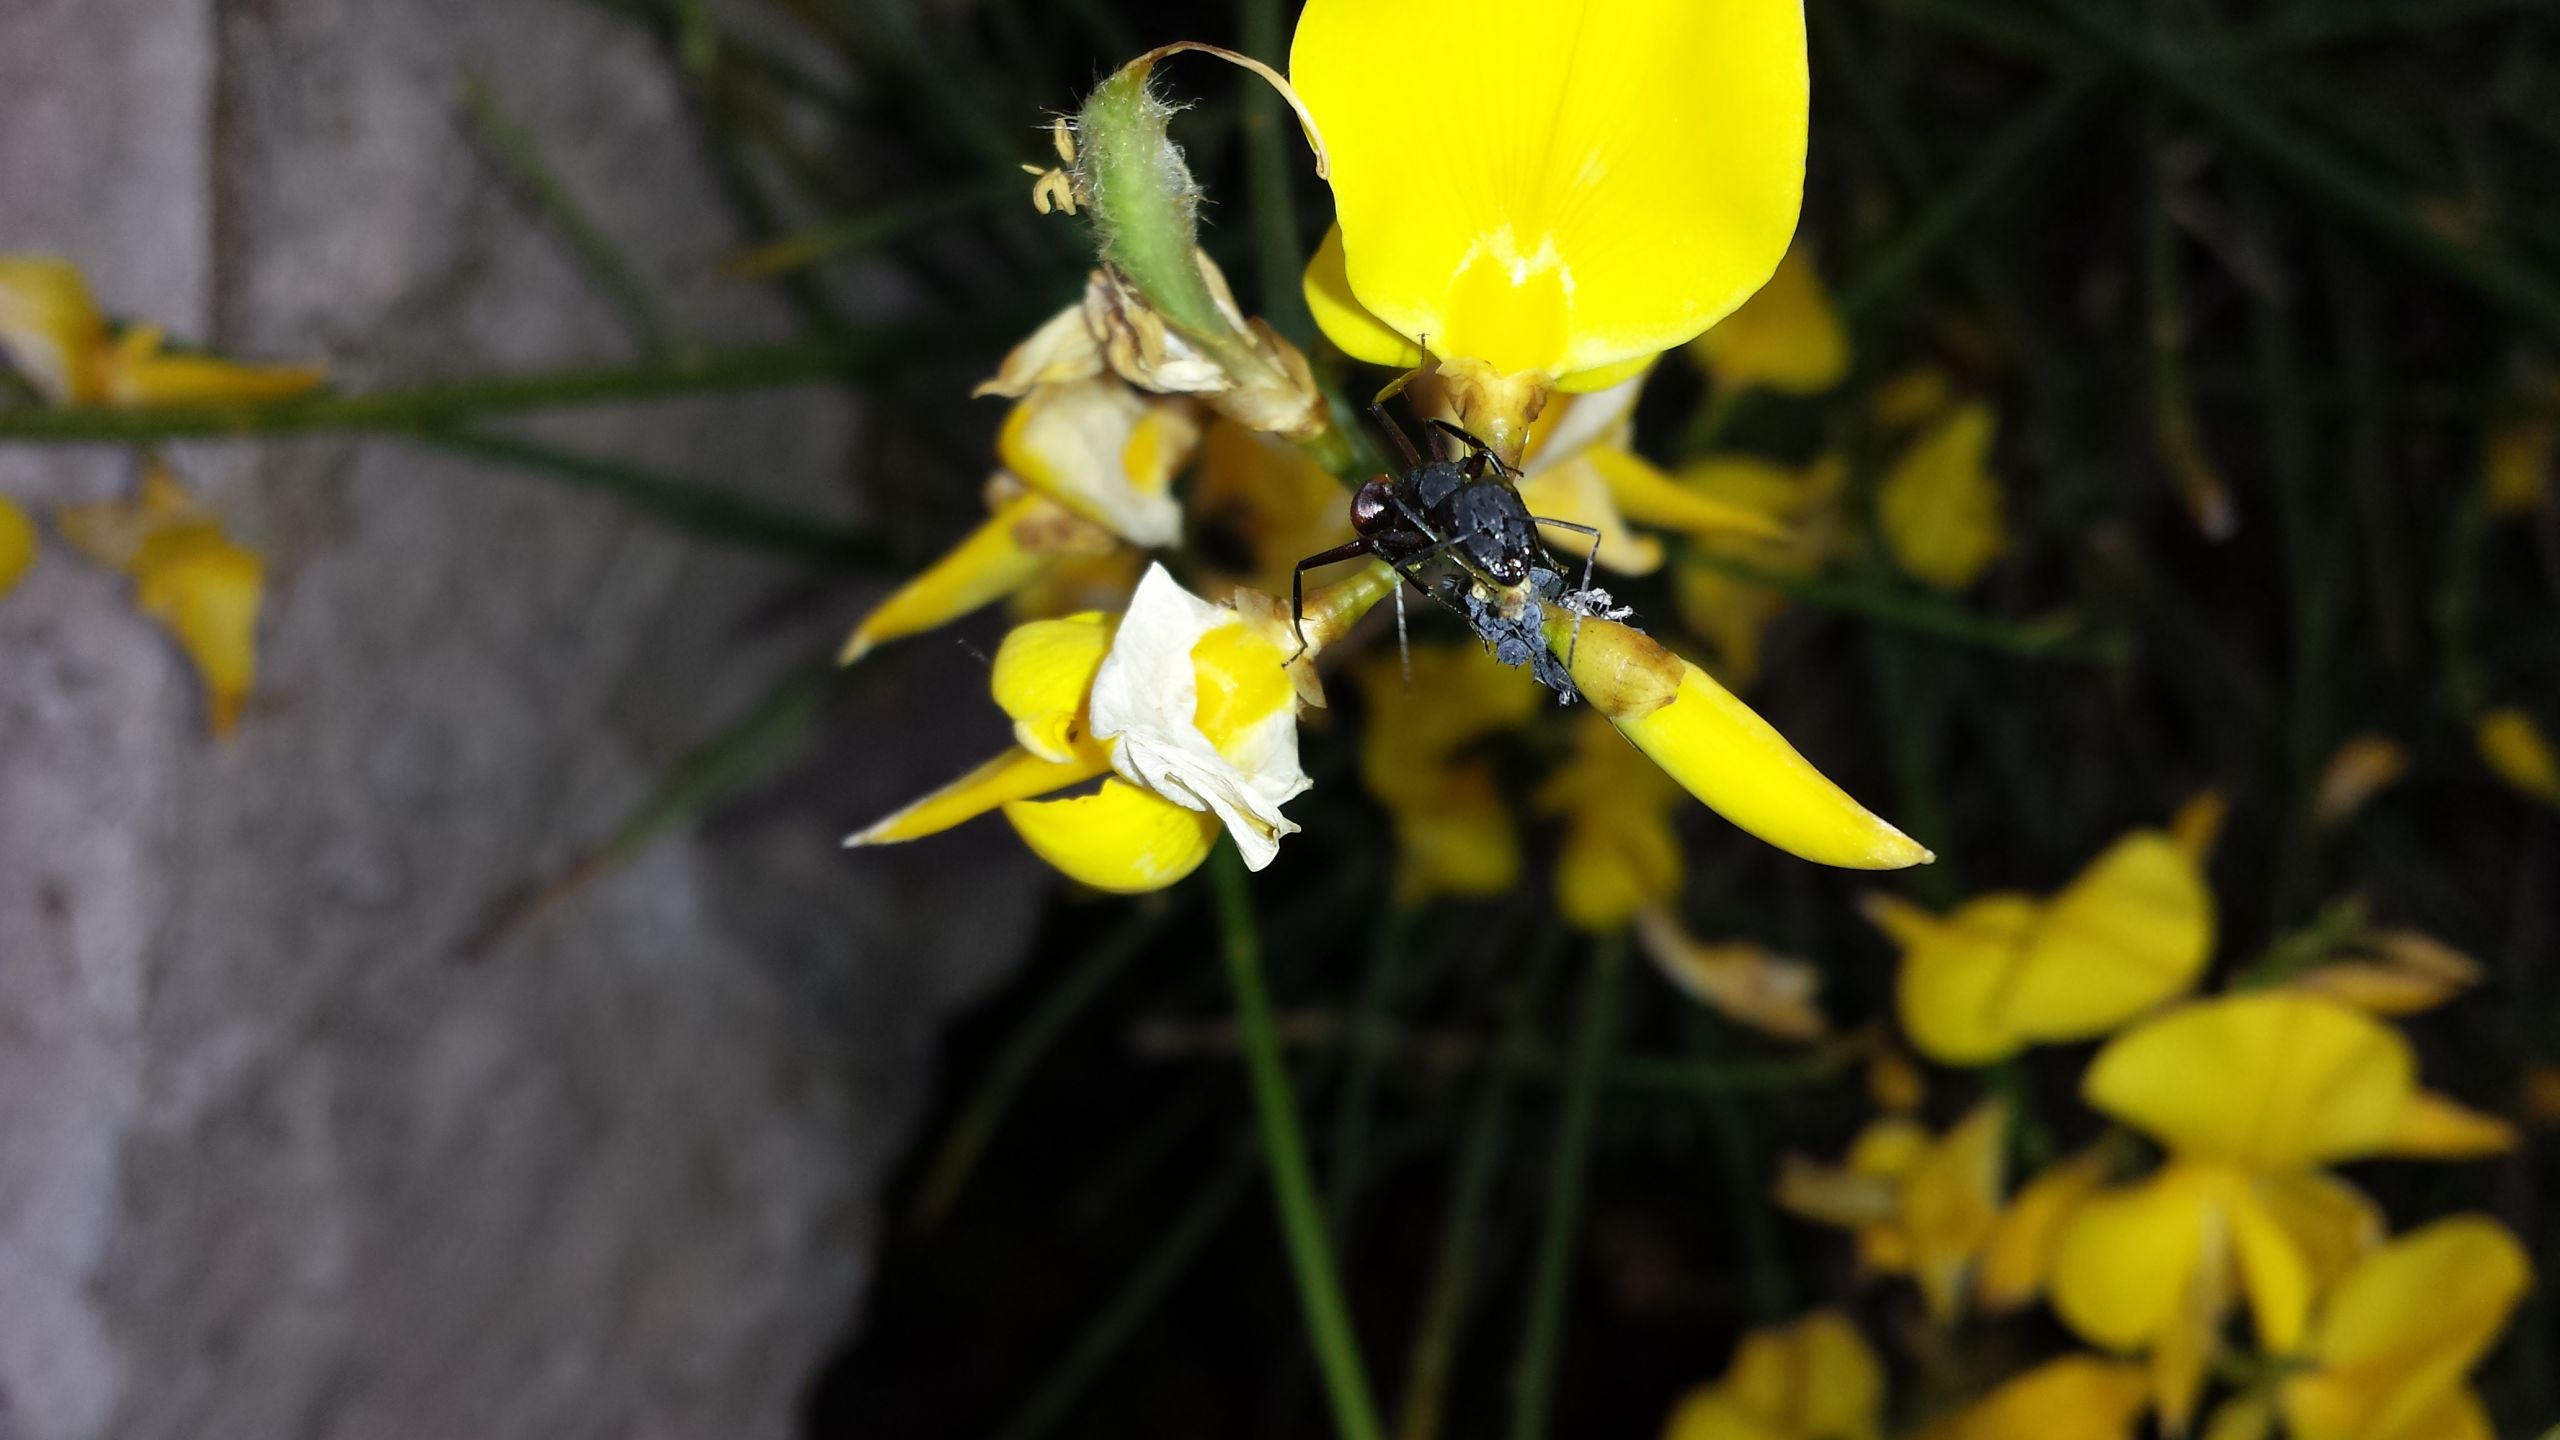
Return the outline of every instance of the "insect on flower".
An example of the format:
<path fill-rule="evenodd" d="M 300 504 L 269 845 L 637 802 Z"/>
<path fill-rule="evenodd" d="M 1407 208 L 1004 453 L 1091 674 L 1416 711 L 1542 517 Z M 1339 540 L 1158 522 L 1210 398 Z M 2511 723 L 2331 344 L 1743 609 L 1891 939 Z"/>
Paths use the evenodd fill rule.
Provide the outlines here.
<path fill-rule="evenodd" d="M 1303 624 L 1303 575 L 1310 569 L 1372 555 L 1387 562 L 1406 583 L 1463 617 L 1505 665 L 1530 664 L 1535 675 L 1569 701 L 1577 694 L 1567 666 L 1549 653 L 1540 638 L 1544 604 L 1558 603 L 1576 614 L 1608 613 L 1606 593 L 1590 589 L 1590 578 L 1602 534 L 1596 527 L 1531 514 L 1517 487 L 1519 475 L 1482 440 L 1453 422 L 1433 417 L 1422 428 L 1430 456 L 1426 459 L 1384 409 L 1384 402 L 1402 389 L 1410 374 L 1391 384 L 1368 408 L 1405 459 L 1399 476 L 1375 475 L 1356 490 L 1349 505 L 1354 539 L 1301 560 L 1292 573 L 1292 626 Z M 1538 532 L 1544 525 L 1589 536 L 1580 589 L 1569 590 Z M 1406 647 L 1403 589 L 1395 590 L 1400 653 Z"/>

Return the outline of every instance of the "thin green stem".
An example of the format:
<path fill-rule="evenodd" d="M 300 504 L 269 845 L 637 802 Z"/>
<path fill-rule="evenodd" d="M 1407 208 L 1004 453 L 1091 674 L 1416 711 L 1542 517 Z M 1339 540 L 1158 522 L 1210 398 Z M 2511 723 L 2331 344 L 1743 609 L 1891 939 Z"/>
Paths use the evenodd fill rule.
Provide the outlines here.
<path fill-rule="evenodd" d="M 1310 1169 L 1297 1107 L 1274 1024 L 1262 967 L 1260 944 L 1243 860 L 1231 843 L 1221 843 L 1211 861 L 1225 964 L 1233 994 L 1265 1160 L 1312 1347 L 1327 1390 L 1338 1434 L 1348 1440 L 1382 1440 L 1383 1430 L 1361 1363 L 1357 1342 Z"/>
<path fill-rule="evenodd" d="M 636 347 L 645 355 L 658 356 L 668 349 L 669 327 L 633 262 L 584 208 L 558 173 L 545 161 L 532 134 L 505 111 L 488 85 L 476 76 L 466 80 L 462 104 L 474 134 L 511 187 L 518 192 L 557 241 L 579 274 L 616 315 Z"/>
<path fill-rule="evenodd" d="M 1740 580 L 1773 588 L 1802 603 L 1878 621 L 1897 628 L 2022 657 L 2107 662 L 2121 658 L 2121 641 L 2085 630 L 2076 616 L 2060 612 L 2038 620 L 2016 622 L 1993 617 L 1927 594 L 1887 584 L 1851 578 L 1786 574 L 1731 557 L 1692 549 L 1690 561 Z"/>
<path fill-rule="evenodd" d="M 1583 1201 L 1604 1076 L 1617 1037 L 1619 996 L 1624 966 L 1625 937 L 1615 933 L 1599 940 L 1585 979 L 1549 1173 L 1546 1203 L 1510 1384 L 1512 1440 L 1540 1440 L 1550 1428 Z"/>
<path fill-rule="evenodd" d="M 1743 1264 L 1746 1294 L 1753 1317 L 1760 1324 L 1775 1324 L 1793 1310 L 1792 1289 L 1784 1260 L 1780 1230 L 1770 1195 L 1767 1164 L 1750 1110 L 1731 1087 L 1703 1087 L 1699 1092 L 1726 1201 L 1726 1216 Z M 1683 1010 L 1686 1034 L 1693 1052 L 1710 1061 L 1719 1058 L 1729 1046 L 1725 1028 L 1715 1018 L 1693 1007 Z"/>
<path fill-rule="evenodd" d="M 1417 916 L 1415 907 L 1400 903 L 1393 905 L 1375 929 L 1360 992 L 1342 1040 L 1347 1051 L 1342 1091 L 1335 1109 L 1327 1169 L 1327 1214 L 1337 1233 L 1344 1233 L 1358 1192 L 1373 1116 L 1377 1077 L 1387 1019 L 1402 978 L 1407 947 Z"/>

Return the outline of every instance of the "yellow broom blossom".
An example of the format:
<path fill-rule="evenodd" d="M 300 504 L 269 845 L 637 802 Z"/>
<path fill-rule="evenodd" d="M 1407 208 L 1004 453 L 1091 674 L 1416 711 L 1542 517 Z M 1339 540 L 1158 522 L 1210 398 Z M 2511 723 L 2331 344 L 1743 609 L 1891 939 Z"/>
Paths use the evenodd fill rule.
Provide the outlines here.
<path fill-rule="evenodd" d="M 1411 655 L 1411 684 L 1396 657 L 1380 655 L 1365 660 L 1354 674 L 1367 699 L 1368 718 L 1360 743 L 1364 784 L 1393 817 L 1399 858 L 1396 893 L 1400 902 L 1411 905 L 1436 896 L 1485 896 L 1505 893 L 1517 884 L 1522 864 L 1519 826 L 1501 793 L 1491 760 L 1479 750 L 1488 735 L 1525 724 L 1539 708 L 1545 692 L 1525 671 L 1500 665 L 1477 646 L 1417 648 Z"/>
<path fill-rule="evenodd" d="M 1352 538 L 1346 492 L 1340 483 L 1302 450 L 1223 417 L 1210 423 L 1187 494 L 1190 540 L 1205 564 L 1223 581 L 1273 594 L 1287 593 L 1297 561 Z M 1214 598 L 1224 592 L 1214 585 L 1206 591 Z"/>
<path fill-rule="evenodd" d="M 1898 568 L 1926 584 L 1951 592 L 1969 587 L 2008 546 L 2003 489 L 1987 464 L 1997 421 L 1987 402 L 1966 402 L 1931 424 L 1904 451 L 1878 485 L 1878 522 L 1886 548 Z"/>
<path fill-rule="evenodd" d="M 1665 531 L 1701 541 L 1731 536 L 1778 543 L 1787 535 L 1780 521 L 1765 512 L 1680 483 L 1632 450 L 1633 411 L 1645 378 L 1641 374 L 1595 394 L 1560 396 L 1548 402 L 1530 431 L 1519 492 L 1533 515 L 1591 527 L 1601 533 L 1595 552 L 1589 535 L 1549 527 L 1541 531 L 1548 547 L 1577 579 L 1586 553 L 1602 568 L 1630 575 L 1651 573 L 1663 563 L 1663 545 L 1650 531 Z"/>
<path fill-rule="evenodd" d="M 2494 1431 L 2465 1377 L 2495 1341 L 2533 1281 L 2524 1248 L 2505 1226 L 2485 1216 L 2465 1215 L 2437 1221 L 2396 1239 L 2365 1258 L 2339 1282 L 2314 1322 L 2302 1351 L 2309 1367 L 2284 1379 L 2277 1394 L 2290 1440 L 2496 1440 Z"/>
<path fill-rule="evenodd" d="M 1811 577 L 1840 547 L 1845 535 L 1837 507 L 1846 467 L 1829 455 L 1798 471 L 1749 456 L 1724 455 L 1695 462 L 1679 471 L 1678 482 L 1692 491 L 1766 516 L 1784 529 L 1776 538 L 1733 530 L 1698 538 L 1674 571 L 1675 601 L 1682 623 L 1710 643 L 1719 677 L 1735 689 L 1747 689 L 1760 674 L 1763 638 L 1768 627 L 1789 605 L 1786 593 L 1769 584 L 1735 574 L 1715 563 L 1722 559 L 1779 577 Z"/>
<path fill-rule="evenodd" d="M 1818 273 L 1800 248 L 1789 252 L 1767 284 L 1742 305 L 1690 342 L 1690 351 L 1724 392 L 1763 388 L 1790 395 L 1816 395 L 1836 387 L 1847 374 L 1850 358 L 1847 331 Z"/>
<path fill-rule="evenodd" d="M 1793 236 L 1801 197 L 1807 118 L 1807 76 L 1802 8 L 1790 0 L 1741 0 L 1711 7 L 1683 0 L 1309 0 L 1291 46 L 1290 78 L 1322 133 L 1339 221 L 1308 271 L 1307 295 L 1323 330 L 1354 358 L 1405 368 L 1418 362 L 1423 339 L 1443 364 L 1462 422 L 1513 458 L 1547 393 L 1605 388 L 1724 317 L 1769 279 Z M 1465 104 L 1433 115 L 1415 105 L 1414 66 L 1422 59 L 1435 74 L 1464 77 Z"/>
<path fill-rule="evenodd" d="M 1559 910 L 1568 923 L 1593 934 L 1623 930 L 1640 911 L 1677 895 L 1683 874 L 1682 853 L 1669 815 L 1680 794 L 1658 767 L 1624 742 L 1603 716 L 1585 712 L 1574 720 L 1574 756 L 1547 779 L 1535 799 L 1538 811 L 1565 817 L 1566 829 L 1558 854 L 1555 882 Z"/>
<path fill-rule="evenodd" d="M 2148 1406 L 2147 1384 L 2140 1368 L 2090 1355 L 2066 1355 L 2015 1376 L 1960 1411 L 1931 1423 L 1920 1432 L 1919 1440 L 2134 1440 L 2136 1424 Z"/>
<path fill-rule="evenodd" d="M 2154 1137 L 2169 1152 L 2167 1162 L 2151 1176 L 2081 1203 L 2057 1242 L 2051 1288 L 2055 1309 L 2085 1339 L 2121 1354 L 2149 1350 L 2155 1402 L 2170 1430 L 2184 1430 L 2229 1309 L 2244 1296 L 2261 1342 L 2284 1353 L 2302 1345 L 2315 1297 L 2346 1272 L 2371 1237 L 2371 1207 L 2320 1168 L 2344 1160 L 2392 1154 L 2451 1158 L 2495 1153 L 2515 1143 L 2510 1127 L 2417 1088 L 2412 1050 L 2397 1032 L 2357 1011 L 2315 994 L 2280 989 L 2192 1003 L 2118 1036 L 2101 1051 L 2084 1078 L 2083 1095 L 2093 1107 Z"/>
<path fill-rule="evenodd" d="M 229 539 L 216 516 L 183 490 L 163 463 L 153 459 L 145 465 L 140 491 L 134 500 L 66 507 L 56 514 L 56 525 L 63 538 L 99 564 L 124 572 L 135 581 L 135 604 L 172 633 L 198 673 L 206 692 L 208 729 L 217 737 L 229 734 L 256 679 L 256 625 L 263 594 L 263 561 L 254 553 Z"/>
<path fill-rule="evenodd" d="M 317 388 L 327 377 L 322 367 L 246 365 L 205 356 L 165 353 L 163 331 L 139 325 L 112 336 L 76 266 L 53 256 L 0 256 L 0 353 L 48 403 L 59 406 L 110 406 L 128 408 L 187 405 L 253 404 L 292 398 Z"/>
<path fill-rule="evenodd" d="M 1881 1432 L 1884 1394 L 1884 1370 L 1858 1329 L 1840 1312 L 1824 1309 L 1783 1327 L 1754 1330 L 1743 1337 L 1724 1376 L 1693 1390 L 1679 1401 L 1664 1431 L 1664 1440 L 1874 1440 Z"/>
<path fill-rule="evenodd" d="M 1796 1215 L 1854 1232 L 1862 1266 L 1874 1273 L 1913 1276 L 1934 1319 L 1949 1324 L 1960 1315 L 1975 1264 L 1992 1236 L 2000 1211 L 2008 1127 L 2006 1106 L 1995 1100 L 1981 1103 L 1943 1136 L 1933 1136 L 1920 1122 L 1899 1114 L 1874 1121 L 1854 1140 L 1842 1164 L 1834 1167 L 1791 1155 L 1781 1165 L 1775 1191 L 1776 1204 Z"/>

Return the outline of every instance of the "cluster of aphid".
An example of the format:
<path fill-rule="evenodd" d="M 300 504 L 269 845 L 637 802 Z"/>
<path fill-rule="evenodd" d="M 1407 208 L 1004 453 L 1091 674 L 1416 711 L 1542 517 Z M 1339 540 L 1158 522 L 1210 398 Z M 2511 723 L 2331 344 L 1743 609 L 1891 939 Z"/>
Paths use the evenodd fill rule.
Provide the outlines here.
<path fill-rule="evenodd" d="M 1406 461 L 1402 474 L 1373 476 L 1355 491 L 1349 507 L 1355 539 L 1299 561 L 1292 576 L 1292 614 L 1303 654 L 1303 576 L 1309 569 L 1371 556 L 1387 562 L 1406 583 L 1465 620 L 1500 663 L 1515 668 L 1524 664 L 1566 704 L 1579 697 L 1569 671 L 1573 645 L 1560 661 L 1544 643 L 1545 612 L 1550 605 L 1575 615 L 1574 639 L 1585 615 L 1620 620 L 1632 613 L 1590 582 L 1601 534 L 1594 526 L 1531 515 L 1516 485 L 1520 476 L 1483 441 L 1455 423 L 1433 417 L 1424 424 L 1428 460 L 1387 414 L 1382 403 L 1403 387 L 1400 380 L 1368 407 Z M 1544 525 L 1590 537 L 1579 586 L 1570 588 L 1539 532 Z M 1395 593 L 1400 655 L 1407 644 L 1402 586 Z"/>

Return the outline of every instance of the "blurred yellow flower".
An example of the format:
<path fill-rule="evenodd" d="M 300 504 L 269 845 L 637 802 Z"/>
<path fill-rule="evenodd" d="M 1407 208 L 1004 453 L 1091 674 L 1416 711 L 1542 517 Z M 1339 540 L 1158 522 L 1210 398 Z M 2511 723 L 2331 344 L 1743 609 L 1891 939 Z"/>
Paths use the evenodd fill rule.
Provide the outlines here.
<path fill-rule="evenodd" d="M 1862 1266 L 1876 1273 L 1912 1276 L 1936 1321 L 1950 1324 L 1960 1315 L 1975 1263 L 1991 1237 L 2000 1211 L 2008 1128 L 2006 1106 L 1994 1099 L 1979 1104 L 1943 1136 L 1933 1136 L 1918 1120 L 1892 1115 L 1870 1123 L 1855 1139 L 1842 1165 L 1832 1167 L 1791 1154 L 1782 1162 L 1775 1190 L 1776 1204 L 1794 1214 L 1854 1231 Z"/>
<path fill-rule="evenodd" d="M 2490 515 L 2515 516 L 2532 514 L 2545 504 L 2552 490 L 2554 470 L 2560 469 L 2560 420 L 2547 415 L 2507 422 L 2492 429 L 2485 442 L 2483 459 L 2484 499 Z"/>
<path fill-rule="evenodd" d="M 1682 852 L 1669 815 L 1680 794 L 1659 769 L 1617 733 L 1604 717 L 1586 711 L 1574 718 L 1572 757 L 1547 778 L 1533 801 L 1539 813 L 1564 817 L 1565 830 L 1556 861 L 1555 889 L 1559 908 L 1567 922 L 1590 933 L 1612 933 L 1626 928 L 1640 909 L 1677 896 L 1683 875 Z"/>
<path fill-rule="evenodd" d="M 1397 898 L 1409 905 L 1437 896 L 1484 896 L 1505 893 L 1517 884 L 1522 861 L 1519 828 L 1497 785 L 1492 760 L 1478 749 L 1495 732 L 1527 723 L 1546 692 L 1524 671 L 1498 664 L 1478 646 L 1419 648 L 1411 653 L 1411 684 L 1396 657 L 1370 656 L 1354 672 L 1367 700 L 1368 722 L 1360 738 L 1363 782 L 1393 817 L 1398 847 Z"/>
<path fill-rule="evenodd" d="M 218 518 L 181 488 L 165 465 L 155 458 L 146 462 L 138 496 L 133 500 L 64 507 L 55 517 L 62 537 L 96 562 L 134 578 L 136 605 L 170 631 L 200 676 L 206 690 L 208 727 L 216 737 L 229 734 L 255 681 L 257 620 L 263 596 L 263 562 L 255 553 L 228 539 Z"/>
<path fill-rule="evenodd" d="M 1633 451 L 1633 410 L 1646 376 L 1638 375 L 1598 393 L 1557 397 L 1549 401 L 1530 430 L 1519 491 L 1533 515 L 1592 527 L 1600 532 L 1595 563 L 1623 574 L 1649 574 L 1663 563 L 1663 544 L 1637 525 L 1703 540 L 1738 536 L 1776 543 L 1787 535 L 1778 518 L 1677 481 Z M 1548 528 L 1542 532 L 1548 546 L 1579 577 L 1579 558 L 1591 552 L 1591 539 L 1576 532 Z"/>
<path fill-rule="evenodd" d="M 2521 794 L 2546 804 L 2560 806 L 2560 757 L 2533 717 L 2520 707 L 2501 707 L 2482 717 L 2477 726 L 2476 743 L 2481 758 L 2498 777 Z"/>
<path fill-rule="evenodd" d="M 2454 1216 L 2416 1229 L 2367 1256 L 2337 1284 L 2309 1333 L 2303 1352 L 2310 1367 L 2283 1380 L 2278 1401 L 2291 1440 L 2494 1440 L 2495 1433 L 2464 1379 L 2497 1338 L 2533 1279 L 2524 1248 L 2505 1226 L 2485 1216 Z"/>
<path fill-rule="evenodd" d="M 1808 962 L 1780 957 L 1764 945 L 1751 941 L 1708 943 L 1692 937 L 1663 904 L 1643 908 L 1636 916 L 1638 939 L 1655 966 L 1682 991 L 1733 1020 L 1781 1039 L 1802 1041 L 1820 1038 L 1829 1027 L 1816 1002 L 1821 972 Z"/>
<path fill-rule="evenodd" d="M 1814 1312 L 1787 1326 L 1756 1330 L 1744 1335 L 1724 1376 L 1693 1390 L 1679 1401 L 1664 1431 L 1664 1440 L 1874 1440 L 1881 1432 L 1884 1391 L 1883 1367 L 1854 1325 L 1836 1310 Z"/>
<path fill-rule="evenodd" d="M 1971 400 L 1934 422 L 1910 443 L 1881 480 L 1877 494 L 1878 520 L 1885 546 L 1897 566 L 1912 577 L 1942 590 L 1955 591 L 1969 587 L 2008 548 L 2003 489 L 1988 463 L 1997 421 L 1988 403 Z"/>
<path fill-rule="evenodd" d="M 108 406 L 130 408 L 272 402 L 308 393 L 326 381 L 322 367 L 245 365 L 204 356 L 164 353 L 165 333 L 153 326 L 134 326 L 112 336 L 76 266 L 54 256 L 0 256 L 0 352 L 45 400 L 56 406 Z"/>
<path fill-rule="evenodd" d="M 1188 462 L 1201 434 L 1198 411 L 1188 399 L 1145 395 L 1110 375 L 1035 386 L 1013 406 L 999 434 L 998 449 L 1003 468 L 987 488 L 989 518 L 932 565 L 893 591 L 854 628 L 839 654 L 840 663 L 851 663 L 882 643 L 938 627 L 1028 587 L 1062 564 L 1097 559 L 1124 544 L 1149 549 L 1170 546 L 1180 538 L 1181 512 L 1170 491 L 1173 478 Z"/>
<path fill-rule="evenodd" d="M 1897 1009 L 1907 1036 L 1924 1055 L 1947 1064 L 1978 1065 L 1995 1062 L 2031 1044 L 2089 1040 L 2189 990 L 2212 951 L 2214 904 L 2192 854 L 2162 831 L 2140 830 L 2121 838 L 2061 890 L 2043 900 L 2007 891 L 1980 896 L 1941 918 L 1891 895 L 1868 896 L 1866 912 L 1904 951 L 1897 981 Z"/>
<path fill-rule="evenodd" d="M 2095 1196 L 2079 1206 L 2060 1237 L 2051 1284 L 2054 1307 L 2085 1339 L 2119 1353 L 2150 1349 L 2155 1400 L 2170 1429 L 2185 1427 L 2236 1289 L 2246 1296 L 2260 1341 L 2280 1353 L 2300 1345 L 2315 1296 L 2345 1270 L 2373 1234 L 2372 1207 L 2318 1166 L 2385 1153 L 2455 1158 L 2497 1152 L 2514 1144 L 2511 1128 L 2417 1088 L 2411 1049 L 2396 1031 L 2351 1008 L 2314 994 L 2280 989 L 2191 1003 L 2118 1037 L 2101 1050 L 2084 1078 L 2083 1095 L 2093 1107 L 2160 1140 L 2170 1159 L 2148 1179 Z"/>
<path fill-rule="evenodd" d="M 1550 650 L 1568 661 L 1574 682 L 1595 710 L 1691 794 L 1751 834 L 1803 859 L 1844 868 L 1897 869 L 1930 861 L 1930 852 L 1864 809 L 1808 763 L 1777 731 L 1697 667 L 1637 630 L 1612 621 L 1550 612 L 1545 623 Z"/>
<path fill-rule="evenodd" d="M 2101 1149 L 2093 1148 L 2053 1163 L 2020 1187 L 1996 1221 L 1975 1276 L 1975 1300 L 1986 1312 L 2001 1313 L 2022 1309 L 2042 1296 L 2049 1281 L 2060 1233 L 2082 1203 L 2097 1193 L 2108 1177 L 2108 1159 Z"/>
<path fill-rule="evenodd" d="M 1277 595 L 1287 593 L 1297 561 L 1351 539 L 1348 491 L 1302 450 L 1223 417 L 1211 423 L 1201 447 L 1187 497 L 1192 543 L 1218 580 Z M 1214 584 L 1204 592 L 1217 599 L 1221 589 Z"/>
<path fill-rule="evenodd" d="M 2362 733 L 2343 742 L 2324 767 L 2315 791 L 2314 816 L 2321 825 L 2334 827 L 2360 811 L 2370 799 L 2399 780 L 2406 773 L 2410 759 L 2405 747 L 2384 736 Z"/>
<path fill-rule="evenodd" d="M 1282 837 L 1297 830 L 1278 808 L 1311 784 L 1297 765 L 1296 722 L 1304 664 L 1284 664 L 1298 647 L 1279 603 L 1244 591 L 1230 605 L 1210 604 L 1182 589 L 1160 566 L 1149 568 L 1123 617 L 1089 614 L 1023 625 L 1008 635 L 991 671 L 991 691 L 1014 723 L 1016 745 L 963 778 L 847 839 L 849 847 L 912 840 L 999 808 L 1032 850 L 1069 877 L 1103 891 L 1132 894 L 1175 884 L 1206 858 L 1222 825 L 1251 869 L 1269 864 Z M 1347 623 L 1341 611 L 1312 604 L 1308 637 L 1319 645 Z M 1106 775 L 1096 793 L 1056 801 L 1035 798 Z"/>
<path fill-rule="evenodd" d="M 1748 688 L 1760 674 L 1763 636 L 1789 603 L 1784 591 L 1717 567 L 1718 558 L 1781 577 L 1811 577 L 1838 551 L 1845 536 L 1838 508 L 1845 468 L 1836 456 L 1826 456 L 1798 471 L 1752 457 L 1728 454 L 1693 463 L 1679 471 L 1678 482 L 1696 493 L 1764 515 L 1784 528 L 1780 536 L 1759 536 L 1732 529 L 1698 538 L 1675 569 L 1675 601 L 1683 623 L 1710 643 L 1721 678 L 1736 689 Z"/>
<path fill-rule="evenodd" d="M 2089 1355 L 2065 1355 L 2017 1375 L 1958 1412 L 1930 1423 L 1920 1434 L 1919 1440 L 2133 1440 L 2136 1423 L 2148 1407 L 2147 1384 L 2141 1368 Z"/>
<path fill-rule="evenodd" d="M 1511 456 L 1547 388 L 1601 389 L 1721 319 L 1767 280 L 1790 244 L 1802 195 L 1808 78 L 1801 6 L 1779 0 L 1700 6 L 1685 0 L 1310 0 L 1297 24 L 1289 75 L 1324 135 L 1339 223 L 1308 270 L 1307 295 L 1323 330 L 1354 358 L 1398 367 L 1416 364 L 1425 337 L 1459 387 L 1458 408 L 1471 427 Z M 1433 122 L 1413 104 L 1416 57 L 1437 73 L 1464 77 L 1466 103 Z M 1427 124 L 1432 163 L 1415 165 L 1416 124 Z"/>
<path fill-rule="evenodd" d="M 1815 395 L 1834 388 L 1847 374 L 1850 359 L 1848 334 L 1817 271 L 1799 246 L 1788 253 L 1765 286 L 1690 343 L 1690 351 L 1723 391 L 1765 388 L 1789 395 Z"/>
<path fill-rule="evenodd" d="M 38 538 L 32 522 L 22 507 L 8 496 L 0 495 L 0 595 L 4 595 L 16 587 L 37 558 Z"/>

